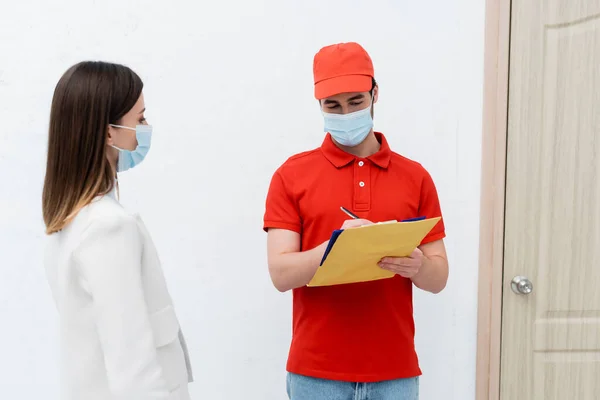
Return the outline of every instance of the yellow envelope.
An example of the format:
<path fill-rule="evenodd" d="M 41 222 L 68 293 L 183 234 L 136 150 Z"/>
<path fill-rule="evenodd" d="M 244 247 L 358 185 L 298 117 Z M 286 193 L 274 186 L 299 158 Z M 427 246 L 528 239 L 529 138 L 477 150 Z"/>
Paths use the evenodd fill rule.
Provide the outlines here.
<path fill-rule="evenodd" d="M 383 223 L 344 230 L 338 237 L 322 265 L 318 269 L 308 286 L 325 286 L 370 281 L 394 277 L 394 273 L 380 268 L 377 264 L 384 256 L 403 257 L 409 256 L 425 237 L 435 226 L 441 218 L 437 217 L 418 221 Z"/>

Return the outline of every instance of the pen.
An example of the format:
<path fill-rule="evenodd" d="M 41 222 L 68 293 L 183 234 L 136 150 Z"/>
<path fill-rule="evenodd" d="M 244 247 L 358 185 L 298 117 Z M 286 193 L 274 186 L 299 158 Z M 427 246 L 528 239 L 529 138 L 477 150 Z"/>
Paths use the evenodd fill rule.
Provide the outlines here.
<path fill-rule="evenodd" d="M 350 217 L 354 219 L 359 219 L 359 217 L 344 207 L 343 206 L 339 208 Z"/>

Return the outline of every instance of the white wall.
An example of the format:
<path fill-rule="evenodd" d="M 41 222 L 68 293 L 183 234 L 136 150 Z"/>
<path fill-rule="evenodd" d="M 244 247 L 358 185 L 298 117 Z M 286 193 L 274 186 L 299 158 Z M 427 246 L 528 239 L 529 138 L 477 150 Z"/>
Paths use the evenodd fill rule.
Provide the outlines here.
<path fill-rule="evenodd" d="M 430 171 L 438 187 L 446 220 L 451 273 L 447 289 L 438 296 L 416 293 L 417 344 L 424 375 L 421 381 L 421 399 L 474 399 L 476 309 L 484 7 L 483 0 L 434 1 L 334 0 L 279 1 L 275 0 L 163 1 L 103 0 L 1 1 L 0 23 L 0 386 L 3 399 L 57 399 L 57 316 L 44 275 L 41 256 L 44 236 L 40 209 L 49 109 L 53 87 L 66 68 L 83 59 L 100 59 L 128 64 L 144 78 L 148 117 L 157 132 L 147 162 L 122 177 L 121 193 L 124 204 L 141 212 L 159 248 L 174 299 L 190 345 L 197 380 L 192 389 L 195 398 L 276 400 L 284 398 L 284 368 L 291 331 L 291 294 L 280 295 L 269 282 L 265 257 L 265 236 L 261 230 L 264 199 L 272 172 L 291 154 L 318 146 L 323 138 L 321 117 L 312 93 L 312 57 L 321 46 L 342 41 L 360 41 L 371 54 L 380 86 L 380 100 L 376 107 L 376 128 L 386 133 L 394 150 L 423 163 Z"/>

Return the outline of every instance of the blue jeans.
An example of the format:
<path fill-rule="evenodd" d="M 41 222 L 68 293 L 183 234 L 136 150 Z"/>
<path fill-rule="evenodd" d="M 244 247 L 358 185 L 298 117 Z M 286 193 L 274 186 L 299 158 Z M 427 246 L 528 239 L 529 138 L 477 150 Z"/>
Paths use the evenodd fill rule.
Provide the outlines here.
<path fill-rule="evenodd" d="M 419 377 L 369 383 L 361 383 L 327 380 L 288 373 L 287 380 L 287 392 L 290 400 L 418 400 L 419 394 Z"/>

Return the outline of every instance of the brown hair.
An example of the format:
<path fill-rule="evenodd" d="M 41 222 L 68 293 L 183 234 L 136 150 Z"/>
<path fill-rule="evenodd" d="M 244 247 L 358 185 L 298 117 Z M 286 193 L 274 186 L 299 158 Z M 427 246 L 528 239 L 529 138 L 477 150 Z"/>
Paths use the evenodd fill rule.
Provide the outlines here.
<path fill-rule="evenodd" d="M 42 200 L 43 216 L 47 234 L 51 234 L 64 228 L 82 208 L 89 204 L 95 197 L 109 193 L 115 186 L 115 173 L 107 158 L 107 140 L 109 124 L 118 124 L 121 118 L 132 109 L 142 93 L 143 83 L 138 75 L 129 68 L 121 65 L 102 62 L 82 62 L 73 66 L 62 76 L 55 89 L 51 107 L 47 163 Z"/>

